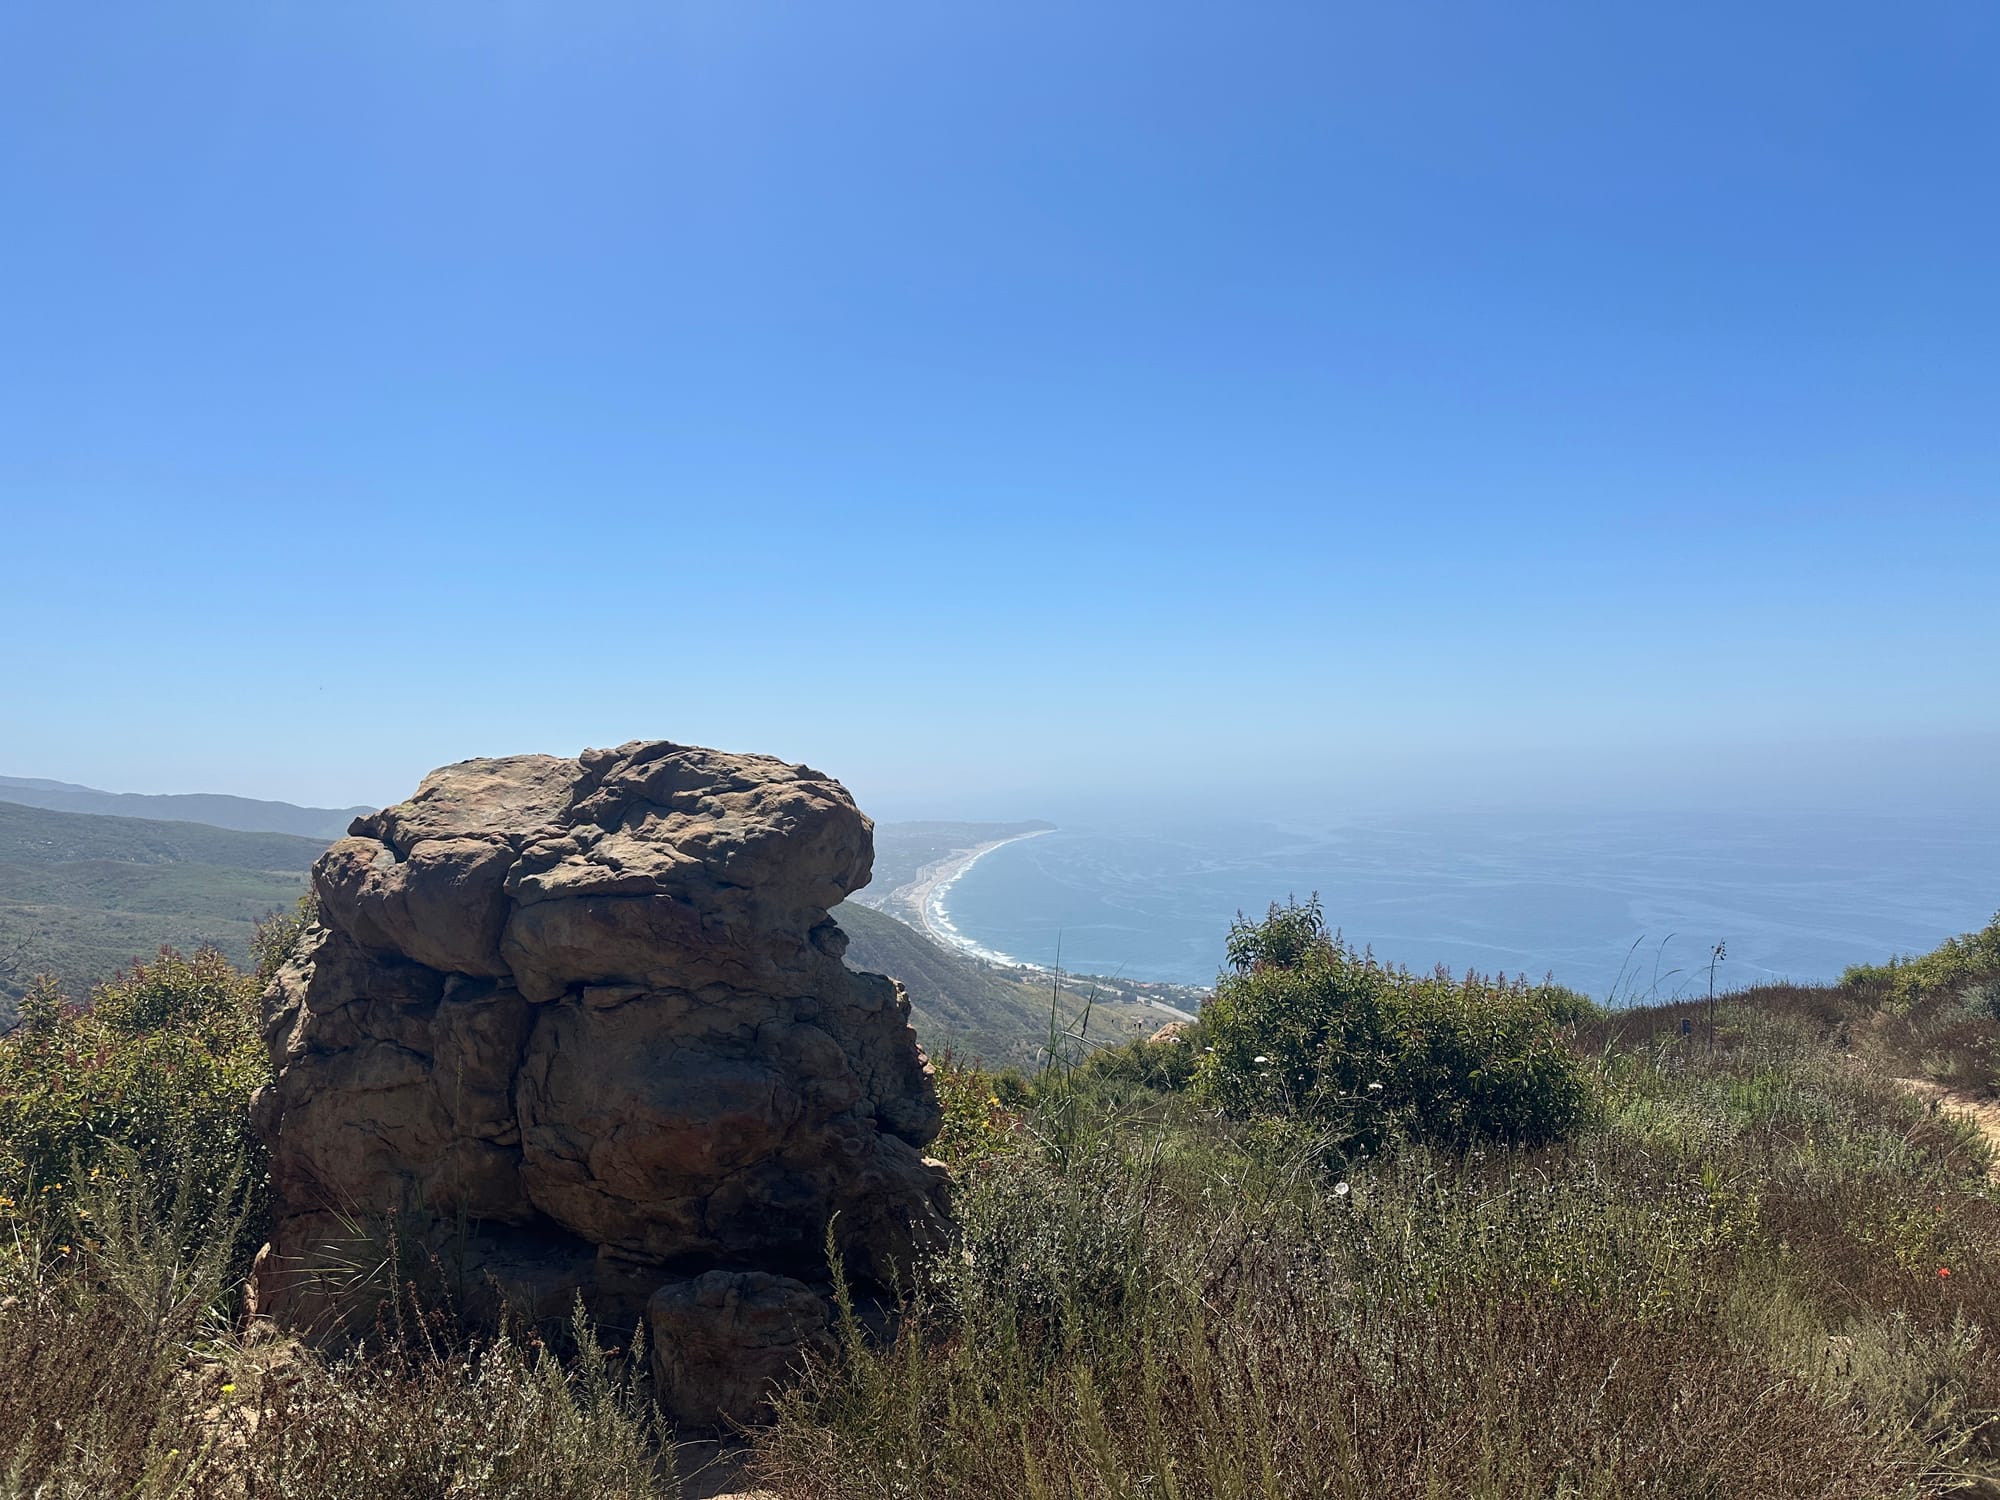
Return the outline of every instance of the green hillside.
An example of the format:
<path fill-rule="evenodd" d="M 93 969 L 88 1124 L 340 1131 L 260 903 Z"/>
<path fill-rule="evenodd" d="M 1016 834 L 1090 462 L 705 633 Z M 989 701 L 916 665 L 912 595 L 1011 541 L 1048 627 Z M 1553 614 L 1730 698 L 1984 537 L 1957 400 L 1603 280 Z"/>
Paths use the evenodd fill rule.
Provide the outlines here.
<path fill-rule="evenodd" d="M 934 1054 L 947 1046 L 995 1065 L 1032 1062 L 1037 1044 L 1047 1037 L 1051 994 L 1046 984 L 1017 981 L 971 958 L 943 949 L 928 937 L 895 918 L 850 900 L 832 912 L 850 938 L 847 961 L 851 967 L 887 974 L 902 982 L 911 998 L 919 1037 Z M 1125 1041 L 1166 1021 L 1169 1016 L 1138 1005 L 1117 1003 L 1094 1008 L 1089 1035 L 1109 1041 Z M 1081 1007 L 1081 996 L 1067 990 L 1060 1003 L 1065 1018 Z"/>
<path fill-rule="evenodd" d="M 75 997 L 130 962 L 167 944 L 188 950 L 210 943 L 238 963 L 248 963 L 250 935 L 258 918 L 274 908 L 289 906 L 304 889 L 306 872 L 325 846 L 320 840 L 179 823 L 53 811 L 0 801 L 0 1026 L 10 1022 L 14 1003 L 36 973 L 53 973 Z"/>
<path fill-rule="evenodd" d="M 0 801 L 0 861 L 34 865 L 61 864 L 93 860 L 143 865 L 202 864 L 238 870 L 307 870 L 330 841 L 277 833 L 236 831 L 193 822 L 170 822 L 94 814 L 66 813 Z"/>

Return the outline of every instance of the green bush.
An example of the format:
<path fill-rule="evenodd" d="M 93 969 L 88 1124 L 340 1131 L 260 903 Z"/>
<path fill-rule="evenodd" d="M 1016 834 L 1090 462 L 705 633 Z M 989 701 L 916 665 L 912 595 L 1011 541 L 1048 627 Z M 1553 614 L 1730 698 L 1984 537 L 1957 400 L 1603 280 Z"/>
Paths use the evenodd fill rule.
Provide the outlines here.
<path fill-rule="evenodd" d="M 1842 983 L 1849 988 L 1885 990 L 1896 1003 L 1909 1004 L 1928 996 L 1967 990 L 2000 980 L 2000 913 L 1991 922 L 1978 931 L 1951 938 L 1926 955 L 1891 960 L 1888 964 L 1850 966 L 1843 974 Z"/>
<path fill-rule="evenodd" d="M 1203 1035 L 1198 1025 L 1191 1025 L 1162 1040 L 1141 1039 L 1094 1053 L 1077 1071 L 1081 1077 L 1094 1082 L 1128 1084 L 1151 1090 L 1172 1093 L 1181 1092 L 1191 1085 L 1202 1053 Z"/>
<path fill-rule="evenodd" d="M 1708 1500 L 1861 1500 L 1991 1492 L 1971 1476 L 1999 1476 L 2000 1208 L 1951 1117 L 1930 1116 L 1892 1081 L 1831 1046 L 1816 1018 L 1758 1011 L 1732 999 L 1714 1051 L 1653 1042 L 1679 1033 L 1673 1008 L 1639 1019 L 1637 1044 L 1588 1059 L 1607 1076 L 1592 1128 L 1535 1149 L 1407 1147 L 1329 1176 L 1273 1155 L 1208 1109 L 1133 1109 L 1104 1091 L 1047 1088 L 1025 1121 L 1023 1147 L 996 1158 L 960 1194 L 961 1238 L 901 1309 L 894 1336 L 872 1343 L 848 1314 L 846 1351 L 780 1397 L 779 1421 L 757 1437 L 756 1482 L 783 1500 L 985 1500 L 989 1496 L 1266 1500 L 1273 1496 L 1692 1497 Z"/>
<path fill-rule="evenodd" d="M 1571 991 L 1479 977 L 1417 976 L 1386 966 L 1329 934 L 1317 900 L 1274 906 L 1261 924 L 1239 920 L 1228 941 L 1233 972 L 1225 974 L 1203 1016 L 1205 1047 L 1194 1081 L 1199 1094 L 1232 1116 L 1309 1122 L 1347 1150 L 1372 1150 L 1401 1133 L 1454 1146 L 1485 1138 L 1536 1144 L 1560 1137 L 1580 1119 L 1590 1098 L 1585 1072 L 1561 1035 L 1559 1020 L 1575 1012 Z"/>
<path fill-rule="evenodd" d="M 939 1135 L 929 1148 L 935 1156 L 956 1170 L 962 1170 L 987 1157 L 1010 1148 L 1020 1128 L 1020 1114 L 1006 1105 L 996 1091 L 996 1077 L 948 1048 L 931 1061 L 943 1118 Z"/>
<path fill-rule="evenodd" d="M 113 1174 L 167 1191 L 184 1170 L 213 1194 L 249 1193 L 251 1215 L 242 1232 L 251 1245 L 259 1235 L 264 1172 L 262 1148 L 249 1126 L 249 1096 L 270 1074 L 258 1031 L 258 983 L 210 948 L 189 956 L 165 949 L 98 989 L 88 1009 L 63 1003 L 50 986 L 38 986 L 24 1024 L 0 1046 L 0 1215 L 47 1214 L 56 1222 L 78 1213 L 78 1186 Z"/>

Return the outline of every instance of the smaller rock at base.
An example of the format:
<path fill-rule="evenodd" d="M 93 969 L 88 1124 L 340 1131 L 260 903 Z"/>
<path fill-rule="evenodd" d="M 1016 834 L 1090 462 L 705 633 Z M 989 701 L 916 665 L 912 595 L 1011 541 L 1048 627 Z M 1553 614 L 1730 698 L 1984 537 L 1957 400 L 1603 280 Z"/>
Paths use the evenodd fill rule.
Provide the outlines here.
<path fill-rule="evenodd" d="M 1193 1023 L 1182 1021 L 1174 1021 L 1165 1024 L 1148 1037 L 1148 1044 L 1153 1045 L 1186 1044 L 1195 1029 Z"/>
<path fill-rule="evenodd" d="M 678 1424 L 703 1427 L 749 1425 L 770 1419 L 773 1388 L 799 1372 L 808 1357 L 831 1358 L 836 1346 L 829 1329 L 830 1310 L 826 1301 L 803 1282 L 770 1273 L 716 1271 L 662 1285 L 651 1297 L 646 1312 L 656 1386 L 661 1406 Z"/>

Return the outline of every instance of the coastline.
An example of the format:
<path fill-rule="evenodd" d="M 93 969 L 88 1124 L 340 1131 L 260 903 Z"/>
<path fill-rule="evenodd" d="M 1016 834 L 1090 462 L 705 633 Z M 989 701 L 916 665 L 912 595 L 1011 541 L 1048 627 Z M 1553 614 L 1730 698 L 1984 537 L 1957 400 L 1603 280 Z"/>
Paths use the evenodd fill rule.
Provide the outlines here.
<path fill-rule="evenodd" d="M 891 893 L 884 908 L 912 923 L 937 945 L 998 967 L 1013 970 L 1019 978 L 1040 981 L 1057 978 L 1058 970 L 984 946 L 959 931 L 951 920 L 947 900 L 951 887 L 980 860 L 998 848 L 1058 830 L 1040 829 L 992 841 L 953 854 L 922 868 L 915 879 Z M 1101 984 L 1108 990 L 1105 999 L 1119 999 L 1164 1013 L 1177 1020 L 1197 1021 L 1197 1012 L 1168 1002 L 1159 993 L 1164 990 L 1177 998 L 1193 998 L 1194 987 L 1139 981 L 1092 978 L 1093 990 Z"/>
<path fill-rule="evenodd" d="M 939 944 L 985 961 L 1011 967 L 1038 968 L 1017 958 L 983 946 L 960 933 L 950 919 L 946 899 L 952 886 L 970 869 L 993 850 L 1056 830 L 1042 829 L 994 840 L 954 854 L 921 869 L 916 880 L 893 893 L 894 900 L 907 906 L 926 935 Z"/>

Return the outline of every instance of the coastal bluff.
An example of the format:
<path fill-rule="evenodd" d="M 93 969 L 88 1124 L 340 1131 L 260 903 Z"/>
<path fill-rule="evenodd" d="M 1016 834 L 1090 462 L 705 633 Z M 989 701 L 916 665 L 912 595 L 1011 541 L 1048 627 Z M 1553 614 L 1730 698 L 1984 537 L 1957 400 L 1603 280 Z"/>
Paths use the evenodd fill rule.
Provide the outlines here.
<path fill-rule="evenodd" d="M 271 1160 L 275 1223 L 251 1287 L 257 1312 L 312 1334 L 365 1324 L 389 1287 L 356 1269 L 393 1260 L 438 1274 L 465 1316 L 564 1319 L 579 1295 L 592 1316 L 613 1329 L 647 1321 L 663 1405 L 685 1423 L 753 1418 L 773 1375 L 828 1338 L 827 1244 L 859 1280 L 884 1286 L 945 1230 L 947 1173 L 922 1153 L 941 1125 L 938 1099 L 899 984 L 845 966 L 846 938 L 828 910 L 870 878 L 873 827 L 837 780 L 775 759 L 651 741 L 562 758 L 537 754 L 463 762 L 432 772 L 408 801 L 356 820 L 311 872 L 320 913 L 264 996 L 264 1034 L 276 1075 L 253 1105 Z"/>

